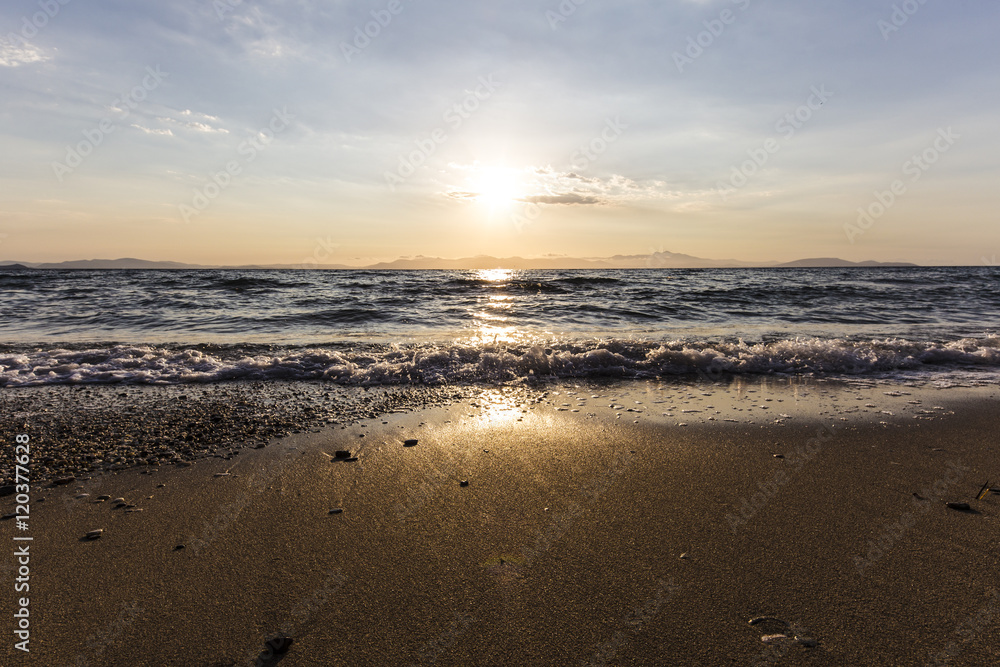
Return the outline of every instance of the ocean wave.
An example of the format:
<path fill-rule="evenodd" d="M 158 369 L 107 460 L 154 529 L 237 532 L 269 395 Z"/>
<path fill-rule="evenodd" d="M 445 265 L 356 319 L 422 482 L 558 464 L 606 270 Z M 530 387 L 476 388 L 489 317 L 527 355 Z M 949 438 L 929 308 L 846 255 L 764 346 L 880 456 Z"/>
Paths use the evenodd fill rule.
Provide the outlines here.
<path fill-rule="evenodd" d="M 596 276 L 575 276 L 571 277 L 557 279 L 555 282 L 564 283 L 572 285 L 600 285 L 621 283 L 622 281 L 616 278 Z"/>
<path fill-rule="evenodd" d="M 241 291 L 248 290 L 262 290 L 281 289 L 312 286 L 309 282 L 282 280 L 273 278 L 251 277 L 237 277 L 235 278 L 218 278 L 202 286 L 208 289 Z"/>
<path fill-rule="evenodd" d="M 210 383 L 237 380 L 318 380 L 350 385 L 441 384 L 487 382 L 515 383 L 558 378 L 651 378 L 677 376 L 717 377 L 733 374 L 789 375 L 808 374 L 831 376 L 928 375 L 966 370 L 1000 379 L 1000 336 L 942 342 L 925 342 L 890 339 L 862 342 L 839 339 L 797 338 L 758 343 L 732 342 L 601 340 L 544 343 L 520 346 L 448 344 L 303 347 L 239 346 L 174 346 L 120 345 L 82 349 L 5 349 L 0 352 L 0 386 L 9 387 L 61 384 L 161 384 Z"/>

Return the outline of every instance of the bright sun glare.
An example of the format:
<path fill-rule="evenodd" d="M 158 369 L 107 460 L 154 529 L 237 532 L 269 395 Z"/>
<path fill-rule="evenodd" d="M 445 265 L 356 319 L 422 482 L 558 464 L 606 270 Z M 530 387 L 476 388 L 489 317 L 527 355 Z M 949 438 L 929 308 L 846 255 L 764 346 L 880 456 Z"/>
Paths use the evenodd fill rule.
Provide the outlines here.
<path fill-rule="evenodd" d="M 477 194 L 476 201 L 488 207 L 491 211 L 508 209 L 513 205 L 517 198 L 521 196 L 516 170 L 502 167 L 482 167 L 476 177 L 474 184 L 474 190 Z"/>

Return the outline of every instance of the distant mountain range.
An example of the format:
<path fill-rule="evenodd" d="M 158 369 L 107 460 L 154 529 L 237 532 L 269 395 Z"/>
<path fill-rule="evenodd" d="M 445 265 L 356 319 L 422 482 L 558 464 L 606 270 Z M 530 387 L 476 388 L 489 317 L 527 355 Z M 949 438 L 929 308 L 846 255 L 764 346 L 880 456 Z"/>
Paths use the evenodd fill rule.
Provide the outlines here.
<path fill-rule="evenodd" d="M 742 268 L 765 267 L 780 268 L 910 267 L 918 265 L 909 263 L 867 261 L 853 262 L 836 258 L 813 258 L 784 263 L 755 263 L 730 259 L 716 260 L 669 252 L 656 252 L 646 255 L 617 255 L 606 258 L 543 257 L 535 258 L 478 256 L 469 258 L 452 259 L 418 256 L 364 266 L 353 266 L 338 264 L 297 265 L 293 264 L 222 266 L 153 261 L 132 258 L 79 260 L 54 263 L 0 262 L 0 270 L 61 269 L 312 269 L 334 270 L 341 269 L 389 270 L 396 269 L 441 269 L 468 270 L 502 268 L 515 269 L 633 269 L 656 268 Z"/>

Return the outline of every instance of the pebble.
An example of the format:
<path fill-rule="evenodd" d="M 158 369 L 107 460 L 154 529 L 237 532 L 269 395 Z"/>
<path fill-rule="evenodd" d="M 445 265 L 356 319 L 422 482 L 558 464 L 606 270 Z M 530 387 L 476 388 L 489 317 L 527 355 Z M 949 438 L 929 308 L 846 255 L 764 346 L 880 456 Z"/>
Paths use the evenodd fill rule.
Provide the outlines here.
<path fill-rule="evenodd" d="M 334 514 L 339 514 L 343 512 L 343 508 L 334 508 L 329 511 L 329 514 L 333 515 Z"/>
<path fill-rule="evenodd" d="M 65 485 L 73 482 L 77 479 L 71 475 L 70 477 L 66 477 L 53 480 L 53 485 Z"/>
<path fill-rule="evenodd" d="M 335 459 L 346 459 L 351 457 L 351 452 L 346 450 L 337 450 L 335 453 Z"/>
<path fill-rule="evenodd" d="M 404 447 L 412 447 L 417 445 L 418 443 L 418 439 L 408 439 L 403 442 Z"/>
<path fill-rule="evenodd" d="M 971 511 L 971 507 L 968 503 L 960 502 L 947 502 L 946 505 L 948 508 L 959 511 Z"/>
<path fill-rule="evenodd" d="M 276 655 L 282 655 L 288 652 L 294 640 L 291 637 L 280 636 L 269 640 L 266 643 L 268 648 Z"/>
<path fill-rule="evenodd" d="M 111 499 L 110 495 L 100 495 L 98 496 L 97 496 L 96 500 L 101 501 L 106 501 Z"/>
<path fill-rule="evenodd" d="M 86 533 L 85 537 L 89 540 L 93 540 L 97 539 L 101 537 L 103 533 L 103 529 L 95 529 L 97 530 L 92 530 Z"/>
<path fill-rule="evenodd" d="M 99 386 L 83 390 L 69 386 L 52 386 L 38 392 L 5 395 L 5 413 L 45 414 L 46 429 L 62 434 L 46 453 L 52 457 L 36 465 L 32 472 L 50 486 L 53 480 L 75 476 L 77 481 L 106 470 L 147 469 L 149 465 L 188 467 L 205 457 L 220 454 L 219 447 L 238 450 L 264 446 L 293 431 L 304 431 L 326 424 L 355 426 L 356 421 L 427 406 L 448 405 L 475 397 L 479 390 L 471 387 L 372 387 L 362 392 L 353 388 L 260 382 L 151 387 L 129 392 L 128 405 L 123 405 L 117 388 Z M 513 404 L 525 405 L 536 402 L 539 391 L 507 388 Z M 14 492 L 12 468 L 0 471 L 0 497 Z"/>
<path fill-rule="evenodd" d="M 221 477 L 230 476 L 230 472 L 219 472 L 214 474 L 214 477 Z"/>
<path fill-rule="evenodd" d="M 680 555 L 680 559 L 690 559 L 690 557 L 689 553 L 685 552 L 681 554 Z"/>
<path fill-rule="evenodd" d="M 117 504 L 123 504 L 126 502 L 124 498 L 120 497 L 116 498 L 110 502 Z"/>
<path fill-rule="evenodd" d="M 87 493 L 83 493 L 78 495 L 74 498 L 79 499 L 87 498 L 91 495 Z"/>
<path fill-rule="evenodd" d="M 461 480 L 460 483 L 460 487 L 468 487 L 469 485 L 469 481 L 467 480 Z"/>

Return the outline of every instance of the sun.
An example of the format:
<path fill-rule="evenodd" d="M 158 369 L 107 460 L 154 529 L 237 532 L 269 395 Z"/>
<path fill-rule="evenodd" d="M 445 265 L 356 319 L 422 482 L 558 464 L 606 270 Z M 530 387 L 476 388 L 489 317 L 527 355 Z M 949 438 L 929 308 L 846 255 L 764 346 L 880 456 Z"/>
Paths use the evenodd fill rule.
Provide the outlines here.
<path fill-rule="evenodd" d="M 489 208 L 490 211 L 499 211 L 510 209 L 522 194 L 522 187 L 519 182 L 517 170 L 511 168 L 491 166 L 479 168 L 472 184 L 472 189 L 475 194 L 475 201 Z"/>

